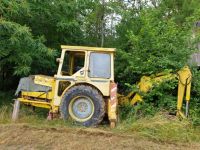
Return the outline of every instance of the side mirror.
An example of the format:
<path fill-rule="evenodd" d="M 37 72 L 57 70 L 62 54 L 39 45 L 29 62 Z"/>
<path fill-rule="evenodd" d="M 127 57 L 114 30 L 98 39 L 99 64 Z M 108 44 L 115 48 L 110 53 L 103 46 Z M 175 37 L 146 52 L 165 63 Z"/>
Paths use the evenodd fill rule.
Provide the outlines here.
<path fill-rule="evenodd" d="M 63 61 L 62 60 L 61 58 L 57 58 L 56 61 L 57 62 L 59 63 Z"/>

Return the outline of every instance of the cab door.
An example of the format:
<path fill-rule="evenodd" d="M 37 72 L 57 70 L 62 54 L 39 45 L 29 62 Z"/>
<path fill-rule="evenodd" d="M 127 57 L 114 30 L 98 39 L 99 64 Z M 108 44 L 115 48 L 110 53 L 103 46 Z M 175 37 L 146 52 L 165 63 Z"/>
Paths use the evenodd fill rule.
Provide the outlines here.
<path fill-rule="evenodd" d="M 110 94 L 110 83 L 113 79 L 112 70 L 112 64 L 113 66 L 112 59 L 112 55 L 111 53 L 101 52 L 90 52 L 89 59 L 88 73 L 88 77 L 90 82 L 89 83 L 93 85 L 99 89 L 103 95 L 104 96 L 109 96 Z"/>

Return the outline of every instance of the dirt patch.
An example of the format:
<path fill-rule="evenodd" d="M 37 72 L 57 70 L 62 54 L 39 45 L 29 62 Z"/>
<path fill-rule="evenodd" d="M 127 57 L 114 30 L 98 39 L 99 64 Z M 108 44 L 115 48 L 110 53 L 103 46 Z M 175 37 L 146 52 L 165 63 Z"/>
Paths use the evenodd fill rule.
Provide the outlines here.
<path fill-rule="evenodd" d="M 24 149 L 53 149 L 57 150 L 68 149 L 77 149 L 75 150 L 82 149 L 90 149 L 116 149 L 142 149 L 140 150 L 153 149 L 157 150 L 164 149 L 171 149 L 175 150 L 184 149 L 200 149 L 200 144 L 196 143 L 168 143 L 158 142 L 139 137 L 135 135 L 128 135 L 116 133 L 95 128 L 71 128 L 65 127 L 61 128 L 41 127 L 33 127 L 28 125 L 22 124 L 12 124 L 8 125 L 0 125 L 0 149 L 6 150 L 11 149 L 11 150 Z"/>

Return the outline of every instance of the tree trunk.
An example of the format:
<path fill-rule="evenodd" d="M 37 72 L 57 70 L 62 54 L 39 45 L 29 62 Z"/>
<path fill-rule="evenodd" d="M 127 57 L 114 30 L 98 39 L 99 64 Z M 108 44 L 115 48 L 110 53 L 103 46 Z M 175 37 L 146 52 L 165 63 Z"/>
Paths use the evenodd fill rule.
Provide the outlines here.
<path fill-rule="evenodd" d="M 105 0 L 102 0 L 102 12 L 101 25 L 101 47 L 105 46 L 104 45 L 104 31 L 105 25 L 104 21 L 105 7 Z"/>

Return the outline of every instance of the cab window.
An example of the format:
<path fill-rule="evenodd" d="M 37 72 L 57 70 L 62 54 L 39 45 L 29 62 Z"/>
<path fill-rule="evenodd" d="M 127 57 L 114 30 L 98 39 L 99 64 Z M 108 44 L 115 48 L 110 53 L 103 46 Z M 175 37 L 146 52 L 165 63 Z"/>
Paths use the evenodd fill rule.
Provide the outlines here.
<path fill-rule="evenodd" d="M 90 55 L 89 72 L 89 77 L 100 78 L 110 78 L 111 76 L 111 58 L 110 54 L 102 53 L 100 53 L 92 52 Z"/>
<path fill-rule="evenodd" d="M 62 68 L 62 72 L 61 72 L 63 76 L 67 76 L 71 75 L 70 76 L 77 72 L 78 71 L 82 68 L 84 67 L 85 59 L 85 53 L 83 52 L 66 52 L 65 55 Z"/>

